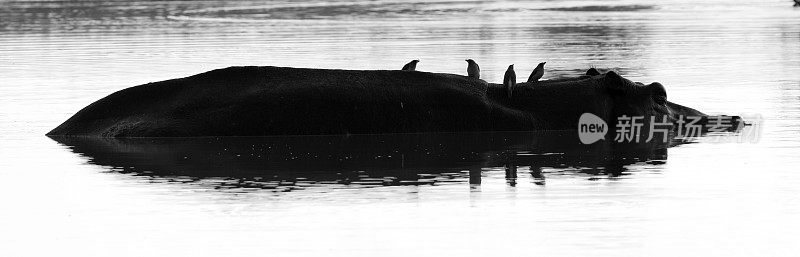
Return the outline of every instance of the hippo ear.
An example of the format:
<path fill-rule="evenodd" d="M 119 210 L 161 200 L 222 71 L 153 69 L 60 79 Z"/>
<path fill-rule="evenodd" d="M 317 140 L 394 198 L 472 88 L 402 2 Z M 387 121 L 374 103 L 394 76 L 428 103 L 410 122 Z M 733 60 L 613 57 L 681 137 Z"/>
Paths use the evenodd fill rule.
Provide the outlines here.
<path fill-rule="evenodd" d="M 591 68 L 586 71 L 586 75 L 592 76 L 601 75 L 601 74 L 598 70 L 594 68 Z"/>

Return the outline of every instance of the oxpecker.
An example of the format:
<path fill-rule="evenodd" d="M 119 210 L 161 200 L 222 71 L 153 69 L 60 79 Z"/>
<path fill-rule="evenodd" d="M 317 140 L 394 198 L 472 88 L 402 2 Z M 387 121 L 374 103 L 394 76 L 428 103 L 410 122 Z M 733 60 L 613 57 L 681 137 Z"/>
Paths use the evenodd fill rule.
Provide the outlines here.
<path fill-rule="evenodd" d="M 513 97 L 512 96 L 513 87 L 515 86 L 516 82 L 516 75 L 513 68 L 514 64 L 510 65 L 505 73 L 504 77 L 503 82 L 504 85 L 509 98 Z"/>
<path fill-rule="evenodd" d="M 403 66 L 402 70 L 414 71 L 416 70 L 416 66 L 419 61 L 420 60 L 412 60 L 412 61 L 408 63 Z"/>
<path fill-rule="evenodd" d="M 477 63 L 471 59 L 466 59 L 466 60 L 468 63 L 467 72 L 469 77 L 477 79 L 481 78 L 480 77 L 480 69 Z"/>
<path fill-rule="evenodd" d="M 543 62 L 538 64 L 529 77 L 527 81 L 528 82 L 535 82 L 542 78 L 544 74 L 544 66 L 546 63 L 547 62 Z"/>

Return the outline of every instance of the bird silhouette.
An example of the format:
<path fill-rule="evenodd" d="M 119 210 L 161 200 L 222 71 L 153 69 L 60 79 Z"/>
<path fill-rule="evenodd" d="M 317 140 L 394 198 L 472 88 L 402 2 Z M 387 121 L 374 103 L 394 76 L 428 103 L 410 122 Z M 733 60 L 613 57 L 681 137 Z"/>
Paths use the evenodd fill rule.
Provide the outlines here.
<path fill-rule="evenodd" d="M 516 82 L 516 75 L 514 71 L 513 64 L 508 67 L 508 68 L 505 73 L 504 77 L 503 82 L 504 85 L 509 98 L 513 97 L 512 96 L 513 88 L 515 86 Z"/>
<path fill-rule="evenodd" d="M 480 69 L 477 63 L 471 59 L 466 59 L 467 63 L 468 61 L 467 72 L 469 77 L 479 79 L 480 77 Z"/>
<path fill-rule="evenodd" d="M 420 60 L 412 60 L 412 61 L 404 65 L 402 69 L 403 70 L 415 71 L 416 70 L 416 66 L 419 61 Z"/>
<path fill-rule="evenodd" d="M 528 82 L 535 82 L 542 78 L 544 74 L 544 65 L 547 63 L 545 62 L 541 62 L 543 63 L 539 63 L 535 69 L 532 72 L 527 81 Z"/>

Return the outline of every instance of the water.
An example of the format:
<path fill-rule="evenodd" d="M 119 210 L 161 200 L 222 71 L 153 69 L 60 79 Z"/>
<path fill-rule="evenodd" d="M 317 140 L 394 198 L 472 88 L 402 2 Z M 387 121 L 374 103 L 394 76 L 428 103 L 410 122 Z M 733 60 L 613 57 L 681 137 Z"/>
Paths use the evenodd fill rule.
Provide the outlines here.
<path fill-rule="evenodd" d="M 0 2 L 0 222 L 0 255 L 228 255 L 239 254 L 310 255 L 439 255 L 538 254 L 548 256 L 604 256 L 745 255 L 790 256 L 798 251 L 800 203 L 798 184 L 800 103 L 800 10 L 787 1 L 533 1 L 527 2 L 462 1 L 407 2 L 393 1 L 157 1 L 89 1 Z M 666 145 L 634 145 L 615 156 L 602 146 L 592 148 L 576 144 L 577 137 L 556 133 L 215 139 L 58 141 L 42 136 L 82 107 L 114 91 L 144 83 L 185 76 L 232 65 L 263 65 L 358 69 L 398 69 L 410 59 L 421 59 L 418 70 L 464 74 L 466 57 L 477 60 L 487 81 L 499 82 L 507 65 L 514 63 L 521 81 L 538 62 L 548 61 L 545 79 L 575 74 L 591 66 L 614 69 L 632 80 L 664 83 L 671 100 L 709 113 L 760 114 L 764 121 L 758 143 L 723 142 L 736 135 L 719 135 Z M 517 178 L 507 176 L 506 168 L 517 166 Z"/>

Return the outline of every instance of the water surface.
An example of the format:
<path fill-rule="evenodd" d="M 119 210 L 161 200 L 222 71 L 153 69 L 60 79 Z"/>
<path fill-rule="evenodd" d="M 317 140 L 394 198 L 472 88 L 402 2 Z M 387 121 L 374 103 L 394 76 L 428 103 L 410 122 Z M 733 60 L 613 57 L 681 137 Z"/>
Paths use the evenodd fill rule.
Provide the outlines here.
<path fill-rule="evenodd" d="M 0 196 L 4 208 L 0 215 L 0 255 L 224 255 L 263 254 L 286 255 L 443 255 L 538 254 L 548 256 L 605 256 L 744 255 L 789 256 L 800 251 L 797 218 L 800 212 L 798 163 L 800 146 L 800 8 L 792 8 L 789 1 L 509 1 L 185 1 L 89 1 L 3 1 L 0 6 Z M 139 84 L 185 76 L 234 65 L 263 65 L 355 69 L 398 69 L 410 59 L 421 59 L 418 70 L 464 74 L 466 57 L 477 60 L 487 81 L 499 82 L 507 65 L 514 63 L 521 81 L 538 62 L 547 61 L 546 79 L 577 74 L 590 67 L 611 68 L 636 81 L 664 83 L 670 100 L 708 113 L 759 114 L 764 120 L 757 143 L 736 142 L 735 135 L 715 135 L 667 144 L 581 146 L 570 133 L 550 133 L 207 139 L 73 140 L 48 138 L 43 135 L 86 105 L 117 90 Z"/>

